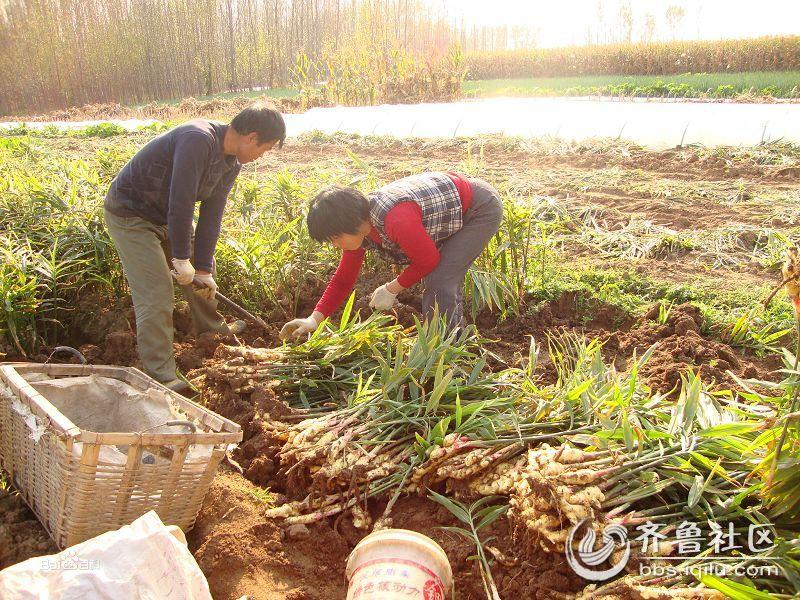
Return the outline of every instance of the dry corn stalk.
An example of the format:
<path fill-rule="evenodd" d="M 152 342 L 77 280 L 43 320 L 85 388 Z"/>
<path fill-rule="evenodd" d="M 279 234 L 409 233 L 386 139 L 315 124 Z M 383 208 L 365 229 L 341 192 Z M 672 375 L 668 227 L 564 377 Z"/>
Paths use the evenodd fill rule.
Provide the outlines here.
<path fill-rule="evenodd" d="M 792 301 L 795 311 L 796 325 L 798 337 L 794 361 L 794 370 L 797 370 L 800 359 L 800 254 L 797 247 L 792 247 L 787 250 L 785 261 L 782 268 L 783 282 L 787 295 Z M 765 479 L 767 488 L 771 488 L 779 465 L 784 444 L 788 434 L 790 421 L 786 420 L 783 427 L 775 452 L 770 469 Z M 797 411 L 800 389 L 796 386 L 788 410 L 788 415 Z"/>
<path fill-rule="evenodd" d="M 784 281 L 784 288 L 787 295 L 794 305 L 796 319 L 800 320 L 800 253 L 796 247 L 792 247 L 787 250 L 785 261 L 782 269 L 782 273 Z"/>

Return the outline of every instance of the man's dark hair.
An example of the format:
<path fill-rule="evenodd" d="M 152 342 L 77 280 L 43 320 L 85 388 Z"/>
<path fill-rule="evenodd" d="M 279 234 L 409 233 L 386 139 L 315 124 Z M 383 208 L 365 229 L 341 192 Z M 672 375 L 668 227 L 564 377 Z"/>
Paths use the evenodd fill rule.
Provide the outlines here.
<path fill-rule="evenodd" d="M 342 234 L 355 234 L 362 223 L 369 220 L 370 213 L 368 200 L 363 193 L 353 188 L 338 186 L 331 186 L 320 191 L 311 202 L 307 217 L 307 225 L 310 236 L 317 241 L 328 241 L 333 237 Z"/>
<path fill-rule="evenodd" d="M 260 145 L 273 140 L 278 140 L 278 148 L 282 147 L 286 136 L 286 128 L 284 120 L 281 114 L 274 105 L 264 102 L 257 102 L 239 112 L 230 123 L 234 130 L 241 135 L 248 135 L 255 132 Z"/>

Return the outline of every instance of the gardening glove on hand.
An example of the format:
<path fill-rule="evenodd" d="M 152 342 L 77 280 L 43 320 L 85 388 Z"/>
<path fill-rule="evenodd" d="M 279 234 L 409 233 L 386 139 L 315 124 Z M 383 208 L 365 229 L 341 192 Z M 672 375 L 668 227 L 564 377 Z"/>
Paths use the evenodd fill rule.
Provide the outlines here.
<path fill-rule="evenodd" d="M 397 295 L 389 291 L 386 285 L 382 285 L 373 292 L 369 305 L 373 310 L 385 311 L 389 310 L 394 306 L 397 301 Z"/>
<path fill-rule="evenodd" d="M 174 259 L 173 257 L 172 261 L 174 269 L 173 271 L 176 280 L 178 284 L 183 286 L 192 284 L 195 274 L 195 269 L 189 259 Z"/>
<path fill-rule="evenodd" d="M 218 288 L 216 282 L 211 274 L 196 274 L 194 277 L 194 281 L 204 287 L 198 286 L 194 288 L 194 293 L 208 301 L 213 300 Z"/>
<path fill-rule="evenodd" d="M 282 328 L 280 332 L 280 339 L 285 340 L 291 338 L 299 338 L 305 334 L 309 334 L 315 331 L 319 325 L 316 319 L 312 316 L 305 318 L 300 318 L 287 322 Z"/>

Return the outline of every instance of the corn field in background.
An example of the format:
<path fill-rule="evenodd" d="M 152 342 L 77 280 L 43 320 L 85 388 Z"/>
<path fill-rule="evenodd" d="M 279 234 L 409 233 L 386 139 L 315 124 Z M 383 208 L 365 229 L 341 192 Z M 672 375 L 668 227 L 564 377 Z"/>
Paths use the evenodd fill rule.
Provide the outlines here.
<path fill-rule="evenodd" d="M 686 73 L 709 73 L 800 70 L 800 36 L 751 38 L 714 41 L 681 41 L 584 46 L 550 49 L 532 49 L 485 52 L 468 52 L 465 57 L 468 68 L 468 80 L 533 77 L 552 77 L 598 75 L 670 75 Z"/>
<path fill-rule="evenodd" d="M 293 73 L 294 85 L 300 92 L 301 105 L 305 107 L 320 105 L 374 105 L 380 103 L 407 103 L 454 100 L 460 96 L 465 69 L 462 53 L 458 45 L 440 55 L 430 52 L 425 56 L 415 55 L 398 47 L 387 50 L 368 42 L 364 44 L 357 42 L 348 44 L 318 60 L 311 59 L 304 53 L 299 55 Z"/>
<path fill-rule="evenodd" d="M 505 51 L 513 40 L 534 44 L 535 36 L 524 35 L 531 27 L 524 23 L 499 27 L 468 25 L 447 15 L 442 7 L 418 0 L 208 0 L 200 6 L 187 0 L 140 3 L 120 0 L 14 0 L 0 10 L 0 115 L 27 115 L 97 103 L 136 105 L 223 93 L 251 92 L 297 84 L 305 91 L 328 81 L 326 96 L 347 103 L 368 103 L 378 96 L 405 102 L 417 99 L 450 99 L 461 92 L 457 84 L 465 72 L 470 79 L 611 74 L 628 75 L 800 70 L 800 36 L 743 40 L 649 43 Z"/>

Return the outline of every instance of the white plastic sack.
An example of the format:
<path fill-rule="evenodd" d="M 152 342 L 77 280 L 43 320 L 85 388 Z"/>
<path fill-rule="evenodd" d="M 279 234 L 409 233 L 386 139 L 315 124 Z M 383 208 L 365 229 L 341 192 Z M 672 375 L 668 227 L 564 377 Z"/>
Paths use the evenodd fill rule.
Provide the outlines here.
<path fill-rule="evenodd" d="M 14 394 L 8 386 L 0 382 L 0 397 L 5 401 L 10 403 L 12 410 L 22 416 L 23 420 L 30 431 L 29 436 L 33 441 L 38 442 L 40 438 L 44 435 L 46 428 L 40 419 L 37 418 Z"/>
<path fill-rule="evenodd" d="M 187 547 L 174 536 L 154 511 L 150 511 L 129 525 L 78 544 L 54 555 L 32 558 L 0 572 L 0 598 L 7 600 L 212 600 L 206 579 Z"/>

